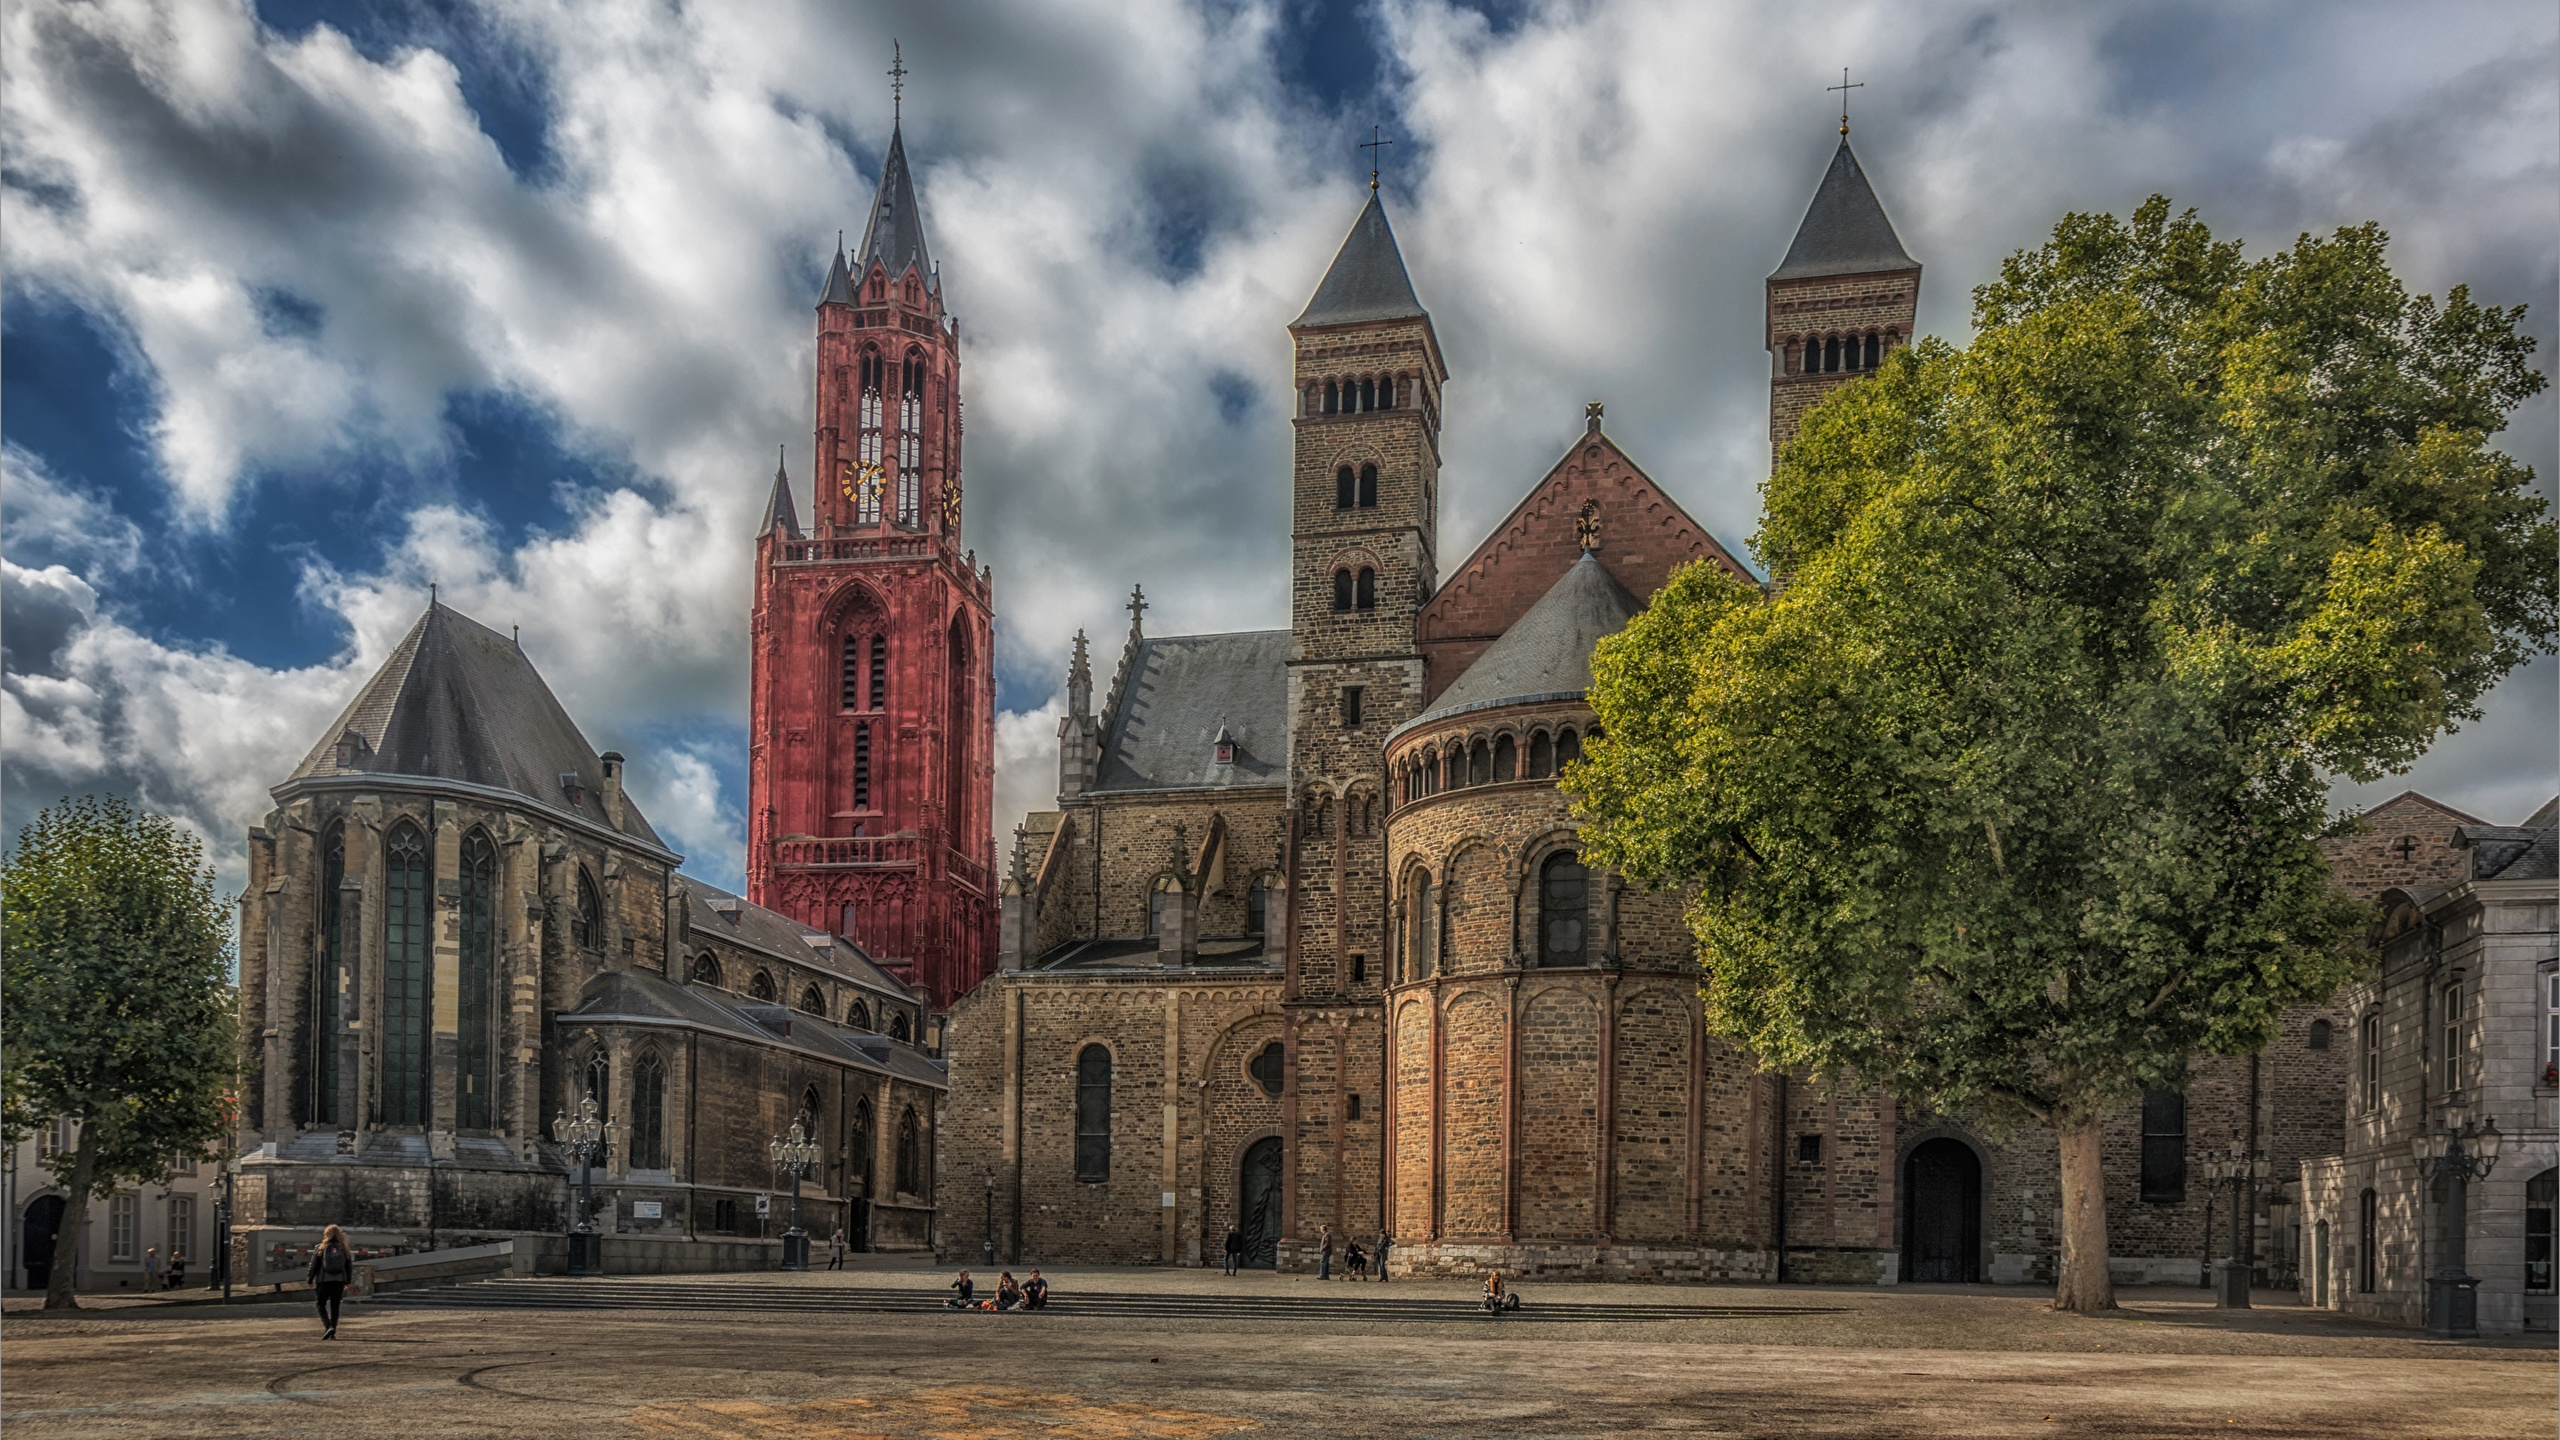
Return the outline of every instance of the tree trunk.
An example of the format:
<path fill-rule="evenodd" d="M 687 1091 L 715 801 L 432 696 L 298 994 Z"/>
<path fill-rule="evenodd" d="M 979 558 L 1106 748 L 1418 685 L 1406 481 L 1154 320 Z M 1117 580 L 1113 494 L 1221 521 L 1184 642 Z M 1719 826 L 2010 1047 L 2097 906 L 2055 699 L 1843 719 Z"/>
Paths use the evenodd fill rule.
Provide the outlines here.
<path fill-rule="evenodd" d="M 95 1127 L 85 1122 L 80 1125 L 66 1207 L 54 1241 L 54 1254 L 44 1309 L 78 1309 L 75 1292 L 75 1272 L 81 1252 L 96 1157 Z"/>
<path fill-rule="evenodd" d="M 2092 1116 L 2075 1126 L 2058 1131 L 2060 1152 L 2061 1240 L 2060 1268 L 2054 1308 L 2083 1314 L 2116 1309 L 2109 1269 L 2099 1121 Z"/>

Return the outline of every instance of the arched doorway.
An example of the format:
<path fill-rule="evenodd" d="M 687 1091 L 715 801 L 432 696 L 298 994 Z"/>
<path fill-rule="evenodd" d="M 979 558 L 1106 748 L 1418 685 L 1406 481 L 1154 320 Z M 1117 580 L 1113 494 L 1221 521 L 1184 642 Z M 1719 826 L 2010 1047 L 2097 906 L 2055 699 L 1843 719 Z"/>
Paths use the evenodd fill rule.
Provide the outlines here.
<path fill-rule="evenodd" d="M 1903 1270 L 1905 1279 L 1914 1283 L 1973 1283 L 1979 1276 L 1981 1178 L 1979 1161 L 1971 1149 L 1957 1139 L 1941 1137 L 1916 1146 L 1905 1162 L 1903 1180 Z"/>
<path fill-rule="evenodd" d="M 57 1238 L 66 1206 L 64 1199 L 58 1195 L 45 1195 L 31 1202 L 25 1211 L 22 1228 L 21 1253 L 27 1288 L 38 1291 L 48 1288 Z"/>
<path fill-rule="evenodd" d="M 1240 1211 L 1239 1223 L 1244 1246 L 1243 1263 L 1248 1268 L 1276 1269 L 1276 1249 L 1280 1234 L 1283 1154 L 1281 1138 L 1275 1136 L 1261 1139 L 1246 1149 L 1240 1163 L 1239 1189 Z"/>

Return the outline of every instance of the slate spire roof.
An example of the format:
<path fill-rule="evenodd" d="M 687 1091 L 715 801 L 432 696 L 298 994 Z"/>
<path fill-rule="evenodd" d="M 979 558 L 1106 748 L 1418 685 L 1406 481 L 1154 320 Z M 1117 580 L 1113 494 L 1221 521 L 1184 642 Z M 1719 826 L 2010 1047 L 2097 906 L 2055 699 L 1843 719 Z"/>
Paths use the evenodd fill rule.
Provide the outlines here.
<path fill-rule="evenodd" d="M 1783 262 L 1769 278 L 1773 280 L 1918 268 L 1918 264 L 1904 249 L 1844 134 Z"/>
<path fill-rule="evenodd" d="M 853 287 L 840 231 L 836 252 L 818 304 L 823 305 L 831 304 L 850 305 L 854 303 Z"/>
<path fill-rule="evenodd" d="M 276 793 L 306 781 L 365 775 L 441 780 L 515 792 L 543 807 L 614 830 L 604 806 L 604 765 L 516 642 L 433 600 L 424 614 Z M 667 849 L 626 794 L 620 832 L 661 850 Z M 575 776 L 575 792 L 562 784 L 563 775 Z"/>
<path fill-rule="evenodd" d="M 903 146 L 902 129 L 895 127 L 883 165 L 879 185 L 861 243 L 852 259 L 855 272 L 867 272 L 872 261 L 878 260 L 893 279 L 901 275 L 911 265 L 928 281 L 934 272 Z"/>
<path fill-rule="evenodd" d="M 801 533 L 796 518 L 796 511 L 786 466 L 778 454 L 778 461 L 766 512 L 758 534 L 770 534 L 779 523 L 788 538 L 799 538 Z"/>
<path fill-rule="evenodd" d="M 1428 316 L 1415 293 L 1377 192 L 1373 191 L 1304 312 L 1292 324 L 1291 328 Z"/>
<path fill-rule="evenodd" d="M 1590 657 L 1598 641 L 1621 630 L 1644 606 L 1587 550 L 1546 593 L 1494 641 L 1466 672 L 1435 699 L 1427 719 L 1470 708 L 1542 698 L 1580 697 L 1591 683 Z"/>

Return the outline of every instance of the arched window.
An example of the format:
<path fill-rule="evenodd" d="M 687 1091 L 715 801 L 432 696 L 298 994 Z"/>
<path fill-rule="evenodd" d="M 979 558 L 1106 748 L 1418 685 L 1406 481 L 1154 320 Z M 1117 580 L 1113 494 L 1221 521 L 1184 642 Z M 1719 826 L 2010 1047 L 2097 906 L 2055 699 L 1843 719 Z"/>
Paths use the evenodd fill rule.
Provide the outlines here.
<path fill-rule="evenodd" d="M 872 727 L 869 721 L 860 721 L 855 724 L 853 740 L 852 807 L 857 810 L 871 809 L 872 747 Z"/>
<path fill-rule="evenodd" d="M 323 841 L 320 902 L 320 956 L 310 978 L 309 1031 L 305 1047 L 305 1115 L 310 1125 L 329 1128 L 338 1124 L 337 1075 L 344 1018 L 341 1006 L 350 952 L 347 909 L 351 899 L 342 888 L 345 880 L 345 837 L 343 825 L 332 827 Z"/>
<path fill-rule="evenodd" d="M 820 1016 L 826 1015 L 824 996 L 814 984 L 804 988 L 797 1008 L 804 1013 Z"/>
<path fill-rule="evenodd" d="M 846 1024 L 851 1028 L 868 1032 L 873 1029 L 871 1013 L 866 1003 L 857 997 L 850 1006 L 846 1015 Z"/>
<path fill-rule="evenodd" d="M 1348 612 L 1353 608 L 1354 594 L 1353 575 L 1348 567 L 1336 569 L 1333 575 L 1332 609 L 1337 612 Z"/>
<path fill-rule="evenodd" d="M 1376 385 L 1373 377 L 1364 377 L 1360 383 L 1360 407 L 1363 412 L 1376 409 Z"/>
<path fill-rule="evenodd" d="M 1827 373 L 1840 371 L 1841 347 L 1839 337 L 1831 336 L 1824 343 L 1824 360 L 1823 369 Z"/>
<path fill-rule="evenodd" d="M 573 912 L 570 923 L 571 937 L 579 946 L 590 949 L 601 948 L 604 940 L 600 894 L 591 875 L 580 866 L 576 875 Z"/>
<path fill-rule="evenodd" d="M 1438 889 L 1428 871 L 1420 872 L 1412 913 L 1413 929 L 1409 951 L 1413 959 L 1414 980 L 1428 979 L 1435 973 L 1438 965 L 1439 899 Z"/>
<path fill-rule="evenodd" d="M 772 1004 L 776 999 L 776 988 L 771 976 L 760 969 L 752 978 L 749 989 L 750 998 L 757 1003 Z"/>
<path fill-rule="evenodd" d="M 921 520 L 921 438 L 925 363 L 919 350 L 911 347 L 902 365 L 902 381 L 899 408 L 898 431 L 897 522 L 903 526 L 916 526 Z"/>
<path fill-rule="evenodd" d="M 1356 572 L 1354 608 L 1364 611 L 1375 609 L 1377 599 L 1376 573 L 1372 567 L 1362 566 Z"/>
<path fill-rule="evenodd" d="M 885 361 L 876 347 L 866 347 L 861 356 L 861 389 L 858 418 L 858 462 L 869 475 L 877 475 L 883 460 L 883 402 Z M 858 477 L 855 493 L 855 524 L 875 527 L 881 520 L 881 490 L 875 481 Z M 875 280 L 875 299 L 879 288 Z"/>
<path fill-rule="evenodd" d="M 1878 334 L 1871 332 L 1865 336 L 1862 369 L 1869 371 L 1877 369 L 1881 363 L 1882 353 L 1882 340 Z"/>
<path fill-rule="evenodd" d="M 917 1113 L 910 1105 L 903 1110 L 898 1132 L 896 1154 L 896 1188 L 900 1194 L 922 1195 L 922 1139 Z"/>
<path fill-rule="evenodd" d="M 1492 776 L 1490 749 L 1485 740 L 1479 738 L 1472 742 L 1468 754 L 1468 783 L 1475 786 L 1490 783 Z"/>
<path fill-rule="evenodd" d="M 1581 753 L 1580 742 L 1573 730 L 1567 727 L 1558 733 L 1556 741 L 1555 768 L 1559 776 L 1565 767 L 1579 760 Z"/>
<path fill-rule="evenodd" d="M 1357 504 L 1359 508 L 1375 508 L 1378 503 L 1378 473 L 1375 464 L 1365 464 L 1360 468 L 1357 489 Z"/>
<path fill-rule="evenodd" d="M 886 705 L 888 682 L 888 641 L 885 635 L 873 635 L 869 645 L 869 669 L 868 708 L 875 711 L 884 710 Z"/>
<path fill-rule="evenodd" d="M 495 1048 L 496 922 L 498 860 L 496 847 L 485 830 L 475 828 L 464 837 L 459 848 L 459 937 L 456 1054 L 457 1086 L 455 1124 L 460 1129 L 486 1129 L 492 1126 Z"/>
<path fill-rule="evenodd" d="M 1339 405 L 1338 387 L 1335 381 L 1328 379 L 1323 386 L 1321 413 L 1330 415 L 1338 413 Z"/>
<path fill-rule="evenodd" d="M 888 1034 L 891 1039 L 901 1042 L 908 1042 L 911 1038 L 910 1022 L 906 1013 L 902 1010 L 890 1012 Z"/>
<path fill-rule="evenodd" d="M 1565 851 L 1549 856 L 1540 866 L 1540 964 L 1551 966 L 1577 966 L 1587 963 L 1588 875 L 1576 852 Z"/>
<path fill-rule="evenodd" d="M 1346 464 L 1338 469 L 1336 477 L 1336 493 L 1335 504 L 1337 509 L 1346 510 L 1353 508 L 1355 504 L 1356 482 L 1354 470 Z"/>
<path fill-rule="evenodd" d="M 948 628 L 948 696 L 945 749 L 944 818 L 949 835 L 966 836 L 976 833 L 970 803 L 972 792 L 970 781 L 976 728 L 973 717 L 973 677 L 971 636 L 966 613 L 954 613 Z"/>
<path fill-rule="evenodd" d="M 594 1099 L 597 1105 L 599 1118 L 610 1119 L 610 1062 L 608 1054 L 601 1048 L 591 1053 L 582 1073 L 583 1095 Z"/>
<path fill-rule="evenodd" d="M 665 1110 L 667 1079 L 665 1063 L 653 1053 L 643 1053 L 634 1068 L 631 1125 L 631 1166 L 643 1169 L 668 1169 L 667 1127 Z"/>
<path fill-rule="evenodd" d="M 1497 783 L 1510 781 L 1517 778 L 1517 743 L 1513 736 L 1505 733 L 1496 739 L 1493 749 L 1493 778 Z"/>
<path fill-rule="evenodd" d="M 723 985 L 722 970 L 714 955 L 708 951 L 697 957 L 692 969 L 691 976 L 694 983 L 715 986 Z"/>
<path fill-rule="evenodd" d="M 1391 410 L 1397 408 L 1398 400 L 1398 382 L 1395 376 L 1380 377 L 1379 392 L 1380 408 Z"/>
<path fill-rule="evenodd" d="M 1075 1179 L 1096 1183 L 1110 1178 L 1112 1061 L 1109 1050 L 1101 1044 L 1089 1044 L 1077 1055 Z"/>
<path fill-rule="evenodd" d="M 852 1178 L 858 1181 L 863 1195 L 868 1196 L 871 1192 L 875 1146 L 872 1103 L 867 1096 L 856 1100 L 848 1141 L 848 1168 Z"/>
<path fill-rule="evenodd" d="M 818 1134 L 818 1121 L 823 1112 L 823 1099 L 815 1083 L 804 1088 L 799 1115 L 805 1127 L 804 1133 L 813 1138 Z"/>
<path fill-rule="evenodd" d="M 2308 1041 L 2308 1049 L 2322 1051 L 2331 1049 L 2333 1032 L 2331 1022 L 2325 1019 L 2315 1019 L 2310 1026 Z"/>
<path fill-rule="evenodd" d="M 422 1125 L 428 1123 L 431 1057 L 426 1039 L 432 1013 L 431 894 L 426 836 L 414 821 L 403 820 L 392 828 L 385 841 L 383 1025 L 380 1089 L 383 1124 Z"/>

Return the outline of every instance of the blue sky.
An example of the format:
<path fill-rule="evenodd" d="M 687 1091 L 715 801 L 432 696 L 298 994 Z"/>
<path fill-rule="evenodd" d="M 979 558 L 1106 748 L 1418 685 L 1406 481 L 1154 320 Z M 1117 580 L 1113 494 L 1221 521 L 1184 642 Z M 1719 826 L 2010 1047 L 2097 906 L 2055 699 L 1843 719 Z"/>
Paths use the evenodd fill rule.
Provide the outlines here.
<path fill-rule="evenodd" d="M 630 754 L 635 794 L 707 879 L 738 883 L 748 538 L 779 443 L 807 493 L 809 307 L 837 230 L 858 228 L 887 135 L 890 40 L 905 47 L 907 143 L 966 348 L 973 542 L 998 574 L 1004 820 L 1041 801 L 1067 641 L 1079 624 L 1111 637 L 1129 584 L 1146 583 L 1160 633 L 1276 625 L 1285 613 L 1285 325 L 1361 203 L 1372 124 L 1400 238 L 1453 364 L 1442 550 L 1461 555 L 1572 438 L 1589 397 L 1654 476 L 1730 543 L 1750 536 L 1767 459 L 1759 293 L 1837 136 L 1828 83 L 1855 66 L 1857 143 L 1909 248 L 1927 264 L 1922 326 L 1961 339 L 1970 287 L 2069 208 L 2124 209 L 2161 190 L 2257 245 L 2378 218 L 2411 287 L 2527 305 L 2547 357 L 2560 278 L 2560 22 L 2547 4 L 1734 6 L 1275 0 L 770 5 L 169 3 L 108 8 L 30 0 L 7 13 L 6 167 L 0 167 L 0 426 L 8 619 L 0 824 L 67 790 L 119 788 L 199 826 L 230 881 L 265 796 L 415 616 L 429 586 L 490 625 L 522 624 L 527 646 L 595 744 Z M 2554 666 L 2541 661 L 2409 776 L 2340 794 L 2367 804 L 2411 783 L 2494 820 L 2515 820 L 2556 788 Z M 2502 438 L 2550 482 L 2555 410 L 2545 395 Z"/>

